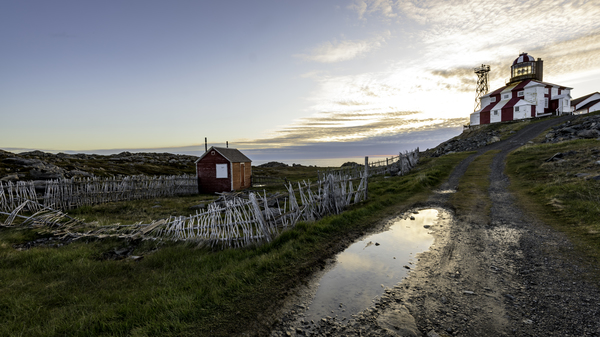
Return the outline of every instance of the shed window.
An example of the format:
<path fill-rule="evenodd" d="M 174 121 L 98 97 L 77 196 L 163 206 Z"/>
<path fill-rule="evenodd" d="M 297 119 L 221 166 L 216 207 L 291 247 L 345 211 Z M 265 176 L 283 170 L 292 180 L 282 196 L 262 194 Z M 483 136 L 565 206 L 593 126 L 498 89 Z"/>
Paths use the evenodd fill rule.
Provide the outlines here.
<path fill-rule="evenodd" d="M 496 97 L 491 97 L 490 100 L 490 102 L 495 102 L 496 101 Z"/>
<path fill-rule="evenodd" d="M 494 110 L 493 112 L 496 117 L 498 114 L 498 110 Z"/>
<path fill-rule="evenodd" d="M 548 98 L 545 98 L 545 100 L 544 107 L 547 108 L 548 108 Z"/>
<path fill-rule="evenodd" d="M 227 164 L 216 164 L 216 178 L 228 178 L 228 175 Z"/>
<path fill-rule="evenodd" d="M 549 89 L 548 88 L 544 88 L 544 94 L 548 94 L 549 93 Z"/>
<path fill-rule="evenodd" d="M 519 97 L 523 97 L 524 95 L 524 91 L 520 91 L 518 92 L 517 93 L 518 98 Z"/>
<path fill-rule="evenodd" d="M 518 106 L 514 108 L 514 111 L 517 112 L 519 111 L 519 107 Z"/>
<path fill-rule="evenodd" d="M 508 99 L 509 98 L 509 94 L 504 94 L 503 97 L 503 99 Z"/>

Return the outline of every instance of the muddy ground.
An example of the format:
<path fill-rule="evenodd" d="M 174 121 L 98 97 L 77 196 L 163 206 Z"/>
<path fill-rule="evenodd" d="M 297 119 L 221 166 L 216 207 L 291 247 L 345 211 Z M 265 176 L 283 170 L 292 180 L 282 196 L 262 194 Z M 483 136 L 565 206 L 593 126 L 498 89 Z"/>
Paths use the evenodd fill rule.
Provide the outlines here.
<path fill-rule="evenodd" d="M 450 225 L 433 227 L 435 241 L 430 250 L 418 256 L 419 262 L 411 271 L 410 276 L 394 287 L 388 290 L 367 309 L 348 321 L 341 321 L 333 317 L 325 317 L 317 322 L 305 321 L 303 313 L 315 291 L 316 281 L 299 290 L 283 309 L 279 322 L 270 334 L 273 336 L 311 335 L 316 336 L 583 336 L 600 336 L 600 292 L 597 284 L 585 277 L 592 267 L 580 261 L 564 259 L 574 249 L 568 239 L 519 209 L 515 199 L 508 190 L 509 180 L 504 174 L 504 159 L 508 153 L 531 140 L 553 124 L 559 124 L 569 117 L 529 125 L 510 138 L 483 148 L 460 164 L 439 191 L 459 189 L 458 182 L 470 163 L 478 156 L 490 150 L 501 150 L 493 159 L 490 177 L 489 196 L 492 202 L 491 218 L 482 213 L 456 214 Z M 449 193 L 437 193 L 419 208 L 448 207 Z"/>

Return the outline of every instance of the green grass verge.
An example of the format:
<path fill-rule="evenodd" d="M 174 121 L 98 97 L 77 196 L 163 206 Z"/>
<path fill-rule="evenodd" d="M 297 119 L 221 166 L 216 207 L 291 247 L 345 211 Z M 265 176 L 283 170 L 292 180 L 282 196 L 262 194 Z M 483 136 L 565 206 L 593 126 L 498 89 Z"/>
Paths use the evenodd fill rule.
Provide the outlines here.
<path fill-rule="evenodd" d="M 473 160 L 462 177 L 459 182 L 459 188 L 455 194 L 449 200 L 459 214 L 463 214 L 474 213 L 488 217 L 490 216 L 491 203 L 488 190 L 490 185 L 490 177 L 491 165 L 493 158 L 501 151 L 496 150 L 489 151 Z"/>
<path fill-rule="evenodd" d="M 7 336 L 110 336 L 220 336 L 239 335 L 246 330 L 265 335 L 263 322 L 270 320 L 264 315 L 275 311 L 292 288 L 304 280 L 329 257 L 346 244 L 348 239 L 370 230 L 377 221 L 426 198 L 467 154 L 454 154 L 436 158 L 426 158 L 408 176 L 388 178 L 374 177 L 369 186 L 370 199 L 340 215 L 327 217 L 314 223 L 301 223 L 281 235 L 272 242 L 258 247 L 217 251 L 187 243 L 132 242 L 114 239 L 75 242 L 59 248 L 37 247 L 18 252 L 12 246 L 40 237 L 35 231 L 0 227 L 0 335 Z M 105 260 L 104 253 L 127 246 L 135 246 L 134 255 L 144 254 L 143 260 Z"/>
<path fill-rule="evenodd" d="M 546 144 L 523 147 L 510 154 L 507 159 L 507 173 L 511 179 L 511 189 L 518 197 L 521 205 L 546 223 L 561 231 L 565 232 L 581 253 L 591 258 L 596 263 L 600 264 L 600 181 L 586 178 L 600 175 L 600 164 L 595 163 L 600 160 L 600 142 L 593 140 L 577 140 L 553 144 Z M 546 162 L 550 157 L 559 152 L 564 153 L 563 160 Z"/>

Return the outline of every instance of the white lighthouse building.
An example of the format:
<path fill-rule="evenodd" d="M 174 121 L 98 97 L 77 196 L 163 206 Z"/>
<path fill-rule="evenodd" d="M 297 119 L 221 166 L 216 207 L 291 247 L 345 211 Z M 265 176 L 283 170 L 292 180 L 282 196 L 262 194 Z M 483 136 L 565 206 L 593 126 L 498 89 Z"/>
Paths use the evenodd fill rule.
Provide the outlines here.
<path fill-rule="evenodd" d="M 570 94 L 571 88 L 543 82 L 543 63 L 541 59 L 536 60 L 526 53 L 521 53 L 511 66 L 511 77 L 505 86 L 500 88 L 481 97 L 480 102 L 481 109 L 472 113 L 470 117 L 470 125 L 477 125 L 555 115 L 560 115 L 571 112 L 571 98 Z"/>

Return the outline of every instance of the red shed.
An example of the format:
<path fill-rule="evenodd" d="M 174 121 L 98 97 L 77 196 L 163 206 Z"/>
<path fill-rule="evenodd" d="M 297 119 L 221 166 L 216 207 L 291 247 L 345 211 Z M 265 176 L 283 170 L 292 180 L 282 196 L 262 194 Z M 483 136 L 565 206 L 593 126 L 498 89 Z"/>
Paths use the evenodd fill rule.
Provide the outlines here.
<path fill-rule="evenodd" d="M 238 149 L 228 148 L 212 147 L 195 162 L 198 179 L 198 183 L 199 193 L 228 192 L 247 188 L 251 186 L 251 160 L 243 154 Z"/>

